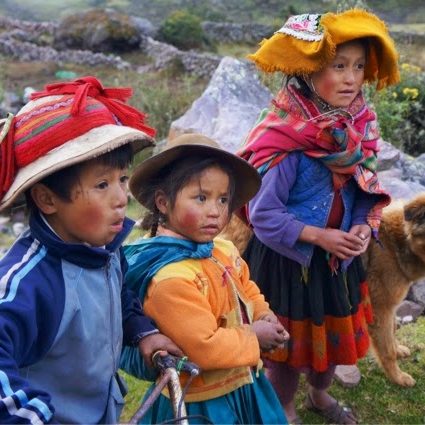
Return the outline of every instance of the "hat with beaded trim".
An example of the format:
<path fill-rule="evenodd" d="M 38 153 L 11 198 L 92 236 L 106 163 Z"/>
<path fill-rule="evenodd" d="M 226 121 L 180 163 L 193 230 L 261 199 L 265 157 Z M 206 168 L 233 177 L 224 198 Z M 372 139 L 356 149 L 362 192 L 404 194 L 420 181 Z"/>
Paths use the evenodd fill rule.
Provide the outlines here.
<path fill-rule="evenodd" d="M 304 76 L 318 71 L 331 62 L 335 55 L 337 45 L 357 39 L 368 39 L 367 58 L 365 68 L 365 81 L 372 82 L 376 81 L 378 90 L 398 82 L 400 78 L 398 66 L 398 54 L 394 43 L 384 22 L 375 15 L 362 9 L 351 9 L 341 13 L 306 14 L 291 16 L 282 27 L 269 38 L 262 41 L 259 49 L 253 54 L 247 56 L 252 59 L 261 70 L 268 72 L 282 71 L 284 74 Z"/>
<path fill-rule="evenodd" d="M 7 118 L 0 121 L 0 211 L 11 206 L 18 197 L 34 184 L 49 175 L 63 168 L 94 158 L 128 143 L 132 146 L 134 153 L 154 144 L 155 130 L 145 124 L 145 114 L 125 102 L 132 96 L 132 89 L 119 87 L 105 88 L 96 77 L 88 76 L 68 82 L 47 84 L 44 91 L 33 93 L 30 101 L 14 116 L 10 113 Z"/>

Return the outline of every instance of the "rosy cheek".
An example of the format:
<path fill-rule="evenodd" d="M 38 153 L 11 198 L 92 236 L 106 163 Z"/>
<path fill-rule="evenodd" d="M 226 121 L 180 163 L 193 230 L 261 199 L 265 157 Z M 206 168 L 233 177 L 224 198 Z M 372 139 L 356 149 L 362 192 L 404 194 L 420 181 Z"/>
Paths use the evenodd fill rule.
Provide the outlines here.
<path fill-rule="evenodd" d="M 186 227 L 188 227 L 196 223 L 198 218 L 198 214 L 194 211 L 187 211 L 181 218 L 181 224 Z"/>
<path fill-rule="evenodd" d="M 322 84 L 322 90 L 323 90 L 325 94 L 331 92 L 335 89 L 335 86 L 336 82 L 329 80 L 325 80 Z"/>
<path fill-rule="evenodd" d="M 83 224 L 83 227 L 89 230 L 93 230 L 93 226 L 100 225 L 102 222 L 104 217 L 101 209 L 97 208 L 87 208 L 84 210 L 84 214 L 81 214 L 81 220 Z"/>

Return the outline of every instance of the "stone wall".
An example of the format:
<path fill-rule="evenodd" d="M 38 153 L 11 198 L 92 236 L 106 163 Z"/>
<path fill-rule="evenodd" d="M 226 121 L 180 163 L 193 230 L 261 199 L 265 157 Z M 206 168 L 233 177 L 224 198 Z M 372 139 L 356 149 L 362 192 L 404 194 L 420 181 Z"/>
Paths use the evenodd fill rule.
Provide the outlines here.
<path fill-rule="evenodd" d="M 202 27 L 207 37 L 208 38 L 213 41 L 235 43 L 242 42 L 256 44 L 263 39 L 272 35 L 275 29 L 270 26 L 252 23 L 240 24 L 214 22 L 206 21 L 202 23 Z"/>

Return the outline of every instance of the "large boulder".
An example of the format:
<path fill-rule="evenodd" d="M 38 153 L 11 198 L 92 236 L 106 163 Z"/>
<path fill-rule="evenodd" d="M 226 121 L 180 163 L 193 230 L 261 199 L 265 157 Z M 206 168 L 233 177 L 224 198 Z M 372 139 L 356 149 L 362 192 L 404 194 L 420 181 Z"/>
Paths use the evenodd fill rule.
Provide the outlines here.
<path fill-rule="evenodd" d="M 58 49 L 78 49 L 95 51 L 100 52 L 120 52 L 134 49 L 138 49 L 142 36 L 140 32 L 140 23 L 130 18 L 129 16 L 110 9 L 92 9 L 86 12 L 83 12 L 70 15 L 61 20 L 55 32 L 54 46 Z"/>
<path fill-rule="evenodd" d="M 169 138 L 173 138 L 181 134 L 191 132 L 199 132 L 215 140 L 225 149 L 232 152 L 236 151 L 242 144 L 249 130 L 254 124 L 260 111 L 269 104 L 272 94 L 260 81 L 254 66 L 245 61 L 241 61 L 230 57 L 224 57 L 215 71 L 204 93 L 196 100 L 185 114 L 171 124 Z"/>

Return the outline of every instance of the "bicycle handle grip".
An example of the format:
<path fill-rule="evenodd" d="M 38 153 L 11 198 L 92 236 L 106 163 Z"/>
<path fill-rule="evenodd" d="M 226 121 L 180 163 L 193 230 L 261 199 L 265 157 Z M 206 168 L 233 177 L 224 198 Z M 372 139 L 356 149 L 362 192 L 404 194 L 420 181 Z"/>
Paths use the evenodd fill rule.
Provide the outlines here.
<path fill-rule="evenodd" d="M 152 361 L 155 367 L 161 370 L 164 370 L 168 368 L 173 368 L 178 371 L 183 371 L 188 373 L 193 376 L 197 376 L 200 372 L 200 368 L 194 363 L 189 361 L 184 357 L 178 357 L 168 353 L 164 355 L 164 351 L 156 351 L 152 357 Z"/>

